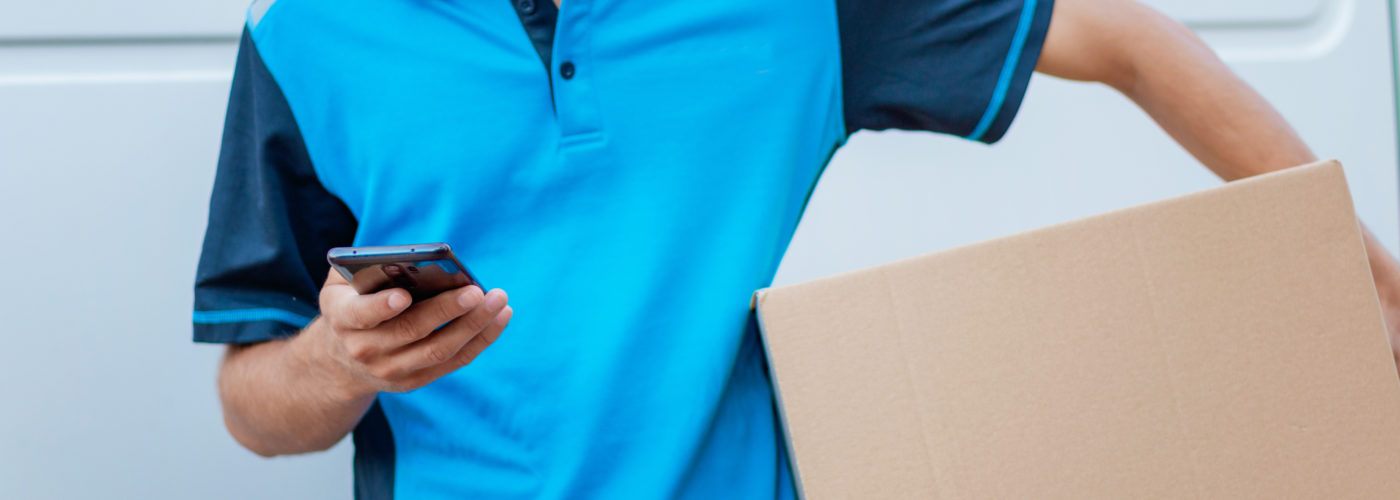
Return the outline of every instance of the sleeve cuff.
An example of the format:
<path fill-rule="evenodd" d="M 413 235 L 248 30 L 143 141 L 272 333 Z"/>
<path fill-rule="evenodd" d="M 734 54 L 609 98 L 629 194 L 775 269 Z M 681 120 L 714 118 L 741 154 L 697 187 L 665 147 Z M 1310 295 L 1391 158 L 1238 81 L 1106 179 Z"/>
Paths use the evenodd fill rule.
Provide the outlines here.
<path fill-rule="evenodd" d="M 1025 0 L 1008 55 L 987 110 L 975 129 L 966 138 L 990 144 L 996 142 L 1003 137 L 1017 113 L 1037 64 L 1052 16 L 1054 0 Z"/>
<path fill-rule="evenodd" d="M 289 337 L 295 334 L 311 322 L 312 318 L 288 311 L 271 308 L 237 310 L 193 311 L 193 341 L 203 343 L 251 343 Z"/>

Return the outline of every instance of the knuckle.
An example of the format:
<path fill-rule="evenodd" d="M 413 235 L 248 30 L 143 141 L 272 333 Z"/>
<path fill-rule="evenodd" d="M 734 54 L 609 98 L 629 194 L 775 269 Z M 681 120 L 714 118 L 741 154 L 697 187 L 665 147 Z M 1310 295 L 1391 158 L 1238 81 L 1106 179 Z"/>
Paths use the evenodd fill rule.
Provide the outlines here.
<path fill-rule="evenodd" d="M 494 319 L 495 314 L 483 308 L 466 317 L 466 322 L 472 332 L 482 332 Z"/>
<path fill-rule="evenodd" d="M 395 381 L 403 377 L 403 370 L 396 366 L 384 364 L 370 366 L 368 372 L 375 378 L 385 381 Z M 391 382 L 391 385 L 398 385 Z"/>
<path fill-rule="evenodd" d="M 370 365 L 366 367 L 366 373 L 377 380 L 383 381 L 387 381 L 386 372 L 387 368 L 379 365 Z M 385 384 L 389 386 L 393 384 Z"/>
<path fill-rule="evenodd" d="M 369 345 L 365 343 L 356 343 L 351 343 L 346 345 L 346 350 L 350 357 L 363 363 L 367 361 L 374 355 L 373 348 Z"/>
<path fill-rule="evenodd" d="M 437 300 L 434 307 L 435 313 L 443 319 L 449 319 L 463 314 L 466 310 L 455 296 L 445 296 Z"/>
<path fill-rule="evenodd" d="M 436 372 L 419 374 L 402 381 L 398 385 L 402 387 L 407 391 L 415 390 L 426 386 L 445 376 L 447 372 L 435 371 Z"/>
<path fill-rule="evenodd" d="M 424 355 L 427 361 L 431 362 L 433 364 L 439 364 L 449 360 L 457 353 L 440 345 L 428 345 L 424 347 Z"/>
<path fill-rule="evenodd" d="M 421 336 L 418 332 L 422 329 L 417 324 L 417 322 L 406 319 L 395 322 L 392 333 L 396 338 L 406 342 L 415 340 Z"/>
<path fill-rule="evenodd" d="M 346 313 L 337 315 L 336 321 L 344 328 L 354 330 L 360 330 L 366 328 L 365 322 L 355 314 L 352 312 L 346 311 Z"/>
<path fill-rule="evenodd" d="M 471 363 L 477 356 L 474 346 L 469 346 L 465 348 L 454 357 L 451 364 L 455 369 L 464 367 Z"/>

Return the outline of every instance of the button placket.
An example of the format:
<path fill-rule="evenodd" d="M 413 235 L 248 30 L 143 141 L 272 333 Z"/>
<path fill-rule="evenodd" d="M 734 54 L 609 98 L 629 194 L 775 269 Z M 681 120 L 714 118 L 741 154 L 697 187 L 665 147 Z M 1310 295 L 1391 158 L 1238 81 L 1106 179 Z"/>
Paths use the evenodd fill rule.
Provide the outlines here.
<path fill-rule="evenodd" d="M 590 18 L 591 2 L 587 0 L 566 0 L 566 5 L 560 9 L 559 20 L 556 27 L 553 51 L 556 68 L 552 73 L 556 113 L 564 144 L 589 143 L 601 138 L 602 129 L 596 94 L 593 87 L 593 63 L 591 59 Z"/>

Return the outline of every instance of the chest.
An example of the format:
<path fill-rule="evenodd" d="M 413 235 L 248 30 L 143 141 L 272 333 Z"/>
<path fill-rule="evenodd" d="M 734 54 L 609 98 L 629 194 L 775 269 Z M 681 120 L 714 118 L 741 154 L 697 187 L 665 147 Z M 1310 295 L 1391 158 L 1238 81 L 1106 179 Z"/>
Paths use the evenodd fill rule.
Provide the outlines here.
<path fill-rule="evenodd" d="M 503 190 L 516 197 L 547 196 L 585 187 L 603 189 L 638 182 L 696 182 L 699 174 L 657 175 L 658 169 L 704 168 L 706 178 L 722 179 L 727 157 L 737 153 L 759 162 L 763 148 L 793 148 L 794 137 L 829 135 L 839 105 L 840 65 L 834 6 L 828 2 L 784 0 L 763 3 L 736 0 L 669 2 L 566 0 L 556 16 L 547 67 L 519 15 L 520 1 L 473 0 L 450 2 L 357 2 L 376 23 L 329 23 L 315 28 L 323 45 L 305 51 L 323 56 L 298 70 L 298 116 L 322 181 L 363 219 L 370 209 L 383 216 L 391 207 L 380 200 L 442 199 L 464 210 L 483 200 L 499 199 Z M 814 158 L 822 158 L 830 144 L 811 147 Z"/>

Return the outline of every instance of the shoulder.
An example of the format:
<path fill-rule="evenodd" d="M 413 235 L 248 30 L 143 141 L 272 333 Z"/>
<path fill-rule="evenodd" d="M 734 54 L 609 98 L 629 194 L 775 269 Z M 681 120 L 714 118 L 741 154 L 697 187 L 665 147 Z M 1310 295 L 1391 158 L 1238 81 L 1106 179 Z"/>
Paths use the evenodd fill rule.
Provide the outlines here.
<path fill-rule="evenodd" d="M 894 128 L 949 133 L 987 142 L 997 141 L 1011 121 L 1032 72 L 1050 17 L 1053 0 L 836 0 L 841 44 L 845 115 L 848 130 Z"/>
<path fill-rule="evenodd" d="M 388 36 L 386 28 L 392 28 L 393 18 L 386 4 L 411 4 L 415 3 L 398 1 L 372 2 L 360 0 L 253 0 L 246 12 L 246 28 L 264 56 L 271 52 L 289 50 L 335 50 L 352 46 L 357 40 L 372 41 L 374 37 Z"/>
<path fill-rule="evenodd" d="M 352 12 L 370 6 L 356 0 L 347 0 L 343 2 L 334 2 L 326 0 L 252 0 L 246 11 L 246 22 L 248 30 L 257 31 L 264 21 L 290 22 L 301 23 L 334 21 L 338 12 Z"/>

